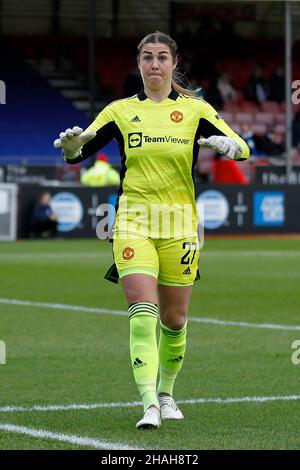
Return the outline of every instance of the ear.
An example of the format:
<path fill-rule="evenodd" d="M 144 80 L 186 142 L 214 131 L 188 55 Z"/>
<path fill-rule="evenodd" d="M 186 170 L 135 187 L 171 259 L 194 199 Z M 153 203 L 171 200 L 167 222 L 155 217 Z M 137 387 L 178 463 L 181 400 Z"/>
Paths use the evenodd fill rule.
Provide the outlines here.
<path fill-rule="evenodd" d="M 173 70 L 175 70 L 177 66 L 178 62 L 178 60 L 176 59 L 173 65 Z"/>

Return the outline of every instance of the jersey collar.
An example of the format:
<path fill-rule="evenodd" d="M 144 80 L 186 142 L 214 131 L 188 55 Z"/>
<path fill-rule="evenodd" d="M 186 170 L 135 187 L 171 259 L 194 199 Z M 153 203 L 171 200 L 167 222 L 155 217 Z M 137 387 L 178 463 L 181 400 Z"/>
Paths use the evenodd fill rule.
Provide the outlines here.
<path fill-rule="evenodd" d="M 169 95 L 168 94 L 168 99 L 170 99 L 176 101 L 176 100 L 179 95 L 179 94 L 176 90 L 172 88 L 172 89 Z M 141 101 L 143 101 L 147 99 L 148 98 L 144 91 L 144 89 L 142 89 L 138 94 L 138 99 Z"/>

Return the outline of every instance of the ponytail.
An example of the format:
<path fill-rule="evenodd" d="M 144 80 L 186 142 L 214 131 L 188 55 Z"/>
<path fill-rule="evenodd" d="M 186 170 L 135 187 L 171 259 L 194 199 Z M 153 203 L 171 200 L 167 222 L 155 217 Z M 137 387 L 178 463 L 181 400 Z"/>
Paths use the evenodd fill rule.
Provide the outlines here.
<path fill-rule="evenodd" d="M 186 96 L 193 97 L 198 97 L 198 93 L 201 89 L 202 88 L 198 88 L 195 90 L 193 90 L 185 88 L 182 86 L 173 78 L 171 82 L 172 88 L 177 92 L 182 94 Z"/>

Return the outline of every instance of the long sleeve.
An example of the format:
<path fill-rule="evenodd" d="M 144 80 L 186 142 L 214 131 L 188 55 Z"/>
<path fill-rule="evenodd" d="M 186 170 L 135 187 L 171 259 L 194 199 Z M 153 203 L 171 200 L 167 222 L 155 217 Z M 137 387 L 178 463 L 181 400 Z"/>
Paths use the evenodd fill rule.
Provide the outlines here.
<path fill-rule="evenodd" d="M 66 162 L 70 164 L 76 164 L 81 162 L 85 160 L 89 157 L 97 152 L 102 148 L 115 137 L 119 144 L 120 140 L 120 136 L 121 134 L 115 122 L 114 117 L 112 110 L 112 104 L 110 104 L 99 113 L 99 114 L 86 130 L 92 130 L 96 131 L 96 136 L 91 140 L 84 145 L 81 150 L 81 154 L 76 158 L 70 159 L 66 158 Z"/>
<path fill-rule="evenodd" d="M 209 104 L 203 100 L 201 100 L 199 126 L 198 128 L 201 136 L 207 138 L 214 135 L 225 136 L 233 138 L 239 145 L 242 151 L 241 155 L 234 160 L 247 160 L 250 156 L 250 150 L 247 144 L 234 130 L 230 128 L 219 113 Z"/>

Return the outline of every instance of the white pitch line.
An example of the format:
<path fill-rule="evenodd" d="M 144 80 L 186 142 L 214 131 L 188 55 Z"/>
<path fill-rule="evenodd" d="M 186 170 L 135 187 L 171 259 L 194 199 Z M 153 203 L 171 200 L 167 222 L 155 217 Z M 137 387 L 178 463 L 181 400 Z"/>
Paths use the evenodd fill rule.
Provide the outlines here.
<path fill-rule="evenodd" d="M 65 411 L 88 410 L 107 408 L 128 408 L 142 406 L 142 402 L 103 402 L 105 403 L 83 404 L 53 405 L 35 405 L 30 407 L 22 406 L 8 406 L 0 407 L 0 413 L 25 412 L 34 412 L 39 411 L 43 412 L 54 411 Z M 226 398 L 204 398 L 184 400 L 175 400 L 179 404 L 188 404 L 192 405 L 199 404 L 223 404 L 246 403 L 261 403 L 277 401 L 291 401 L 300 400 L 300 395 L 288 395 L 286 396 L 257 396 L 249 397 L 251 396 Z"/>
<path fill-rule="evenodd" d="M 0 298 L 0 304 L 36 307 L 74 311 L 84 313 L 92 313 L 104 315 L 112 315 L 127 316 L 129 312 L 122 310 L 116 310 L 105 308 L 98 308 L 79 306 L 64 304 L 34 302 L 22 300 L 12 299 Z M 265 323 L 238 322 L 234 321 L 227 321 L 216 319 L 203 317 L 189 316 L 189 321 L 194 322 L 227 326 L 232 326 L 252 328 L 263 329 L 283 330 L 294 331 L 300 331 L 300 326 L 296 325 L 273 324 Z"/>
<path fill-rule="evenodd" d="M 142 450 L 139 448 L 127 445 L 123 443 L 103 441 L 97 439 L 86 437 L 80 437 L 80 436 L 56 433 L 44 430 L 38 429 L 22 426 L 17 426 L 13 424 L 0 423 L 0 430 L 15 433 L 26 435 L 36 438 L 40 438 L 53 440 L 70 443 L 74 445 L 91 447 L 96 449 L 119 450 Z"/>
<path fill-rule="evenodd" d="M 48 303 L 34 302 L 14 299 L 10 299 L 0 298 L 0 304 L 8 304 L 20 306 L 25 306 L 46 308 L 66 310 L 77 311 L 85 313 L 108 314 L 115 315 L 128 316 L 128 312 L 121 310 L 114 310 L 103 308 L 98 308 L 78 306 L 64 304 L 52 303 Z"/>
<path fill-rule="evenodd" d="M 89 410 L 103 408 L 128 408 L 132 407 L 141 406 L 143 402 L 108 402 L 106 403 L 84 404 L 53 405 L 35 405 L 31 407 L 17 406 L 8 406 L 0 407 L 0 412 L 6 413 L 15 412 L 24 412 L 31 411 L 29 412 L 40 411 L 62 411 L 85 410 Z"/>
<path fill-rule="evenodd" d="M 221 398 L 194 399 L 186 400 L 177 400 L 177 403 L 182 404 L 203 404 L 210 403 L 221 404 L 244 403 L 260 403 L 276 401 L 283 401 L 300 400 L 300 395 L 290 395 L 286 396 L 265 396 L 257 397 L 259 396 L 247 397 L 240 397 L 223 399 Z"/>
<path fill-rule="evenodd" d="M 53 260 L 58 262 L 61 260 L 68 260 L 76 262 L 76 259 L 85 259 L 89 258 L 96 259 L 99 263 L 99 259 L 103 256 L 108 256 L 112 257 L 112 254 L 108 252 L 91 252 L 83 253 L 85 252 L 79 253 L 61 253 L 21 253 L 20 254 L 14 253 L 10 253 L 0 254 L 0 260 L 10 260 L 15 261 L 29 260 L 33 262 L 36 260 Z"/>
<path fill-rule="evenodd" d="M 300 331 L 300 326 L 294 325 L 296 326 L 284 325 L 280 324 L 256 323 L 245 322 L 225 321 L 221 320 L 202 317 L 198 317 L 190 316 L 188 321 L 193 321 L 195 322 L 213 324 L 227 326 L 235 326 L 251 328 L 266 329 L 285 330 Z"/>
<path fill-rule="evenodd" d="M 208 250 L 200 254 L 205 254 L 209 256 L 231 257 L 232 256 L 259 256 L 282 257 L 286 256 L 299 257 L 300 255 L 300 251 L 289 251 L 281 250 L 283 251 L 267 250 L 262 250 L 250 251 L 252 250 L 247 251 L 243 250 L 239 251 L 240 250 L 228 251 L 212 251 Z"/>

